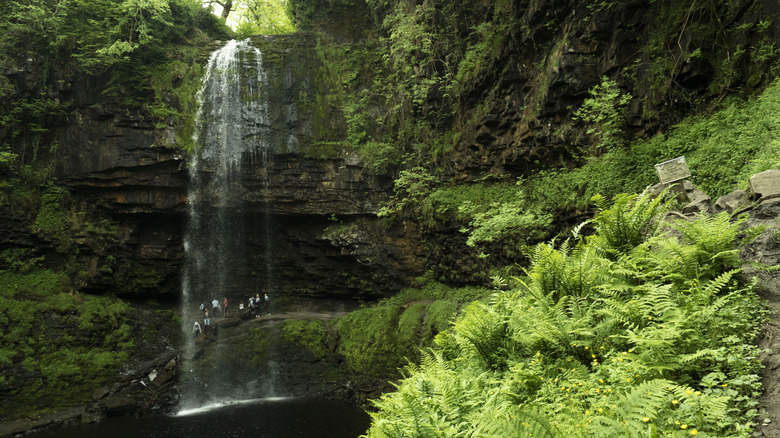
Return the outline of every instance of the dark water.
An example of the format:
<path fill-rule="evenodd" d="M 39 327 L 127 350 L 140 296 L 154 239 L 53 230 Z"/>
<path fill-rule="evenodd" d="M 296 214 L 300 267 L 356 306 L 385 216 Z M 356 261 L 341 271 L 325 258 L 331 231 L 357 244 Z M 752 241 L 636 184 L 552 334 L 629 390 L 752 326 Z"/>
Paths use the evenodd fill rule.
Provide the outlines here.
<path fill-rule="evenodd" d="M 35 438 L 104 438 L 201 438 L 242 437 L 262 438 L 356 438 L 367 431 L 369 424 L 369 416 L 359 408 L 338 401 L 292 398 L 288 399 L 264 399 L 227 405 L 185 415 L 152 417 L 138 419 L 130 418 L 107 419 L 99 423 L 46 431 L 28 435 Z"/>

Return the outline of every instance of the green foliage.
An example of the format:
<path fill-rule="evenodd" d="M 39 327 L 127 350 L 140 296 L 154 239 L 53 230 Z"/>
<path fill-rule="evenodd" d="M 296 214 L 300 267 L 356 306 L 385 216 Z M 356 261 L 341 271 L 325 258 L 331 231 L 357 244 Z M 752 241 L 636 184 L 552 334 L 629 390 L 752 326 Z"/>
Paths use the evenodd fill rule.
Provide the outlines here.
<path fill-rule="evenodd" d="M 438 180 L 425 169 L 421 167 L 416 167 L 408 170 L 402 170 L 394 183 L 394 193 L 389 203 L 380 209 L 378 216 L 393 216 L 402 212 L 406 209 L 414 209 L 419 208 L 420 201 L 430 194 Z"/>
<path fill-rule="evenodd" d="M 627 105 L 631 99 L 631 94 L 621 94 L 616 82 L 603 77 L 601 84 L 595 86 L 589 90 L 591 97 L 585 99 L 581 107 L 574 113 L 574 117 L 590 124 L 586 132 L 590 134 L 595 134 L 599 141 L 599 146 L 607 150 L 618 148 L 624 145 L 626 141 L 625 136 L 626 122 L 625 117 Z"/>
<path fill-rule="evenodd" d="M 128 305 L 115 299 L 100 297 L 80 298 L 67 292 L 67 276 L 50 270 L 28 266 L 21 271 L 0 270 L 0 333 L 0 368 L 20 372 L 25 386 L 20 388 L 15 383 L 5 387 L 16 389 L 3 395 L 14 406 L 3 413 L 10 418 L 33 416 L 38 412 L 88 402 L 95 389 L 108 381 L 134 350 L 135 344 L 131 326 L 128 320 Z M 81 332 L 77 338 L 71 335 Z"/>
<path fill-rule="evenodd" d="M 319 120 L 318 124 L 329 128 L 315 133 L 315 141 L 324 141 L 334 145 L 334 151 L 326 156 L 333 156 L 345 149 L 357 152 L 367 168 L 376 173 L 386 172 L 400 165 L 401 154 L 396 144 L 386 141 L 384 133 L 376 115 L 384 112 L 377 95 L 365 87 L 370 84 L 381 69 L 381 51 L 375 42 L 368 41 L 350 44 L 340 44 L 334 41 L 318 39 L 315 50 L 323 64 L 319 71 L 322 88 L 313 99 L 308 94 L 300 97 L 303 102 L 309 101 L 314 107 L 312 111 Z M 319 159 L 317 154 L 307 153 Z"/>
<path fill-rule="evenodd" d="M 328 345 L 330 337 L 325 325 L 322 321 L 316 320 L 307 321 L 301 320 L 289 320 L 284 323 L 282 327 L 282 335 L 284 339 L 298 344 L 304 347 L 319 359 L 324 359 L 327 355 L 329 350 Z"/>
<path fill-rule="evenodd" d="M 337 327 L 340 341 L 339 346 L 339 352 L 346 358 L 346 365 L 351 371 L 374 377 L 392 375 L 394 369 L 400 367 L 403 363 L 403 355 L 413 353 L 409 351 L 398 350 L 396 330 L 398 318 L 401 313 L 401 309 L 388 306 L 381 306 L 376 308 L 367 308 L 358 310 L 349 314 L 338 321 Z"/>
<path fill-rule="evenodd" d="M 599 196 L 594 197 L 594 201 L 601 210 L 594 220 L 598 234 L 604 244 L 601 249 L 607 253 L 620 255 L 624 254 L 645 241 L 655 233 L 660 219 L 659 215 L 663 213 L 666 207 L 663 203 L 664 195 L 652 197 L 646 192 L 640 195 L 619 194 L 614 198 L 612 207 L 608 208 L 605 200 Z"/>
<path fill-rule="evenodd" d="M 768 23 L 755 18 L 740 20 L 734 17 L 759 17 L 764 14 L 761 5 L 748 1 L 728 1 L 724 0 L 702 3 L 691 0 L 657 3 L 656 25 L 652 37 L 643 50 L 651 65 L 650 90 L 666 93 L 671 99 L 695 105 L 700 96 L 677 83 L 684 70 L 692 65 L 706 64 L 714 67 L 714 79 L 710 84 L 710 93 L 722 93 L 743 86 L 753 89 L 763 80 L 776 76 L 778 55 L 773 39 L 767 30 Z"/>
<path fill-rule="evenodd" d="M 519 199 L 508 203 L 491 202 L 487 209 L 477 207 L 469 201 L 460 206 L 459 210 L 472 218 L 470 224 L 472 228 L 466 245 L 473 246 L 485 242 L 492 242 L 512 236 L 522 236 L 522 243 L 539 240 L 545 236 L 546 230 L 552 220 L 550 215 L 536 212 L 524 210 L 525 204 L 522 193 L 518 191 L 517 195 Z M 520 245 L 514 241 L 513 244 Z"/>
<path fill-rule="evenodd" d="M 281 0 L 245 0 L 233 2 L 233 15 L 229 20 L 236 25 L 234 27 L 237 39 L 243 39 L 253 35 L 263 34 L 270 35 L 288 34 L 295 32 L 295 27 L 288 14 L 285 1 Z"/>
<path fill-rule="evenodd" d="M 78 319 L 78 328 L 84 330 L 91 330 L 97 327 L 106 328 L 112 330 L 117 330 L 128 309 L 127 304 L 117 299 L 102 297 L 88 297 L 82 305 L 80 315 Z"/>
<path fill-rule="evenodd" d="M 33 81 L 26 90 L 13 90 L 8 83 L 0 84 L 3 105 L 0 109 L 0 122 L 12 128 L 11 140 L 17 150 L 33 144 L 35 149 L 46 131 L 60 121 L 70 103 L 60 97 L 59 90 L 69 87 L 79 71 L 94 75 L 105 74 L 109 80 L 108 89 L 98 90 L 123 105 L 137 107 L 148 105 L 158 119 L 157 124 L 172 125 L 167 116 L 175 115 L 187 121 L 194 109 L 191 104 L 194 99 L 193 84 L 199 83 L 199 63 L 208 48 L 209 35 L 223 38 L 227 36 L 225 27 L 196 0 L 129 0 L 115 1 L 70 0 L 56 2 L 8 0 L 0 11 L 0 25 L 5 31 L 0 37 L 0 59 L 6 67 L 28 71 Z M 53 75 L 55 65 L 59 66 L 57 79 Z M 171 100 L 171 93 L 179 99 L 178 103 Z M 189 138 L 183 131 L 179 138 Z M 28 59 L 26 64 L 20 64 L 21 59 Z"/>
<path fill-rule="evenodd" d="M 759 96 L 746 100 L 735 99 L 726 101 L 720 109 L 708 115 L 693 116 L 674 126 L 667 132 L 645 140 L 636 140 L 626 149 L 613 149 L 598 157 L 587 160 L 580 168 L 542 171 L 522 182 L 522 188 L 531 202 L 544 205 L 552 212 L 570 211 L 585 211 L 589 207 L 585 201 L 601 193 L 606 200 L 624 191 L 639 192 L 658 181 L 653 165 L 677 156 L 685 156 L 692 173 L 690 180 L 713 199 L 739 188 L 745 189 L 750 176 L 761 171 L 780 166 L 780 144 L 773 135 L 780 127 L 780 83 L 774 82 Z"/>
<path fill-rule="evenodd" d="M 518 288 L 496 293 L 490 300 L 469 305 L 450 329 L 437 336 L 434 349 L 423 356 L 421 366 L 407 366 L 406 378 L 398 384 L 397 391 L 380 397 L 367 437 L 434 436 L 525 436 L 607 437 L 646 436 L 750 436 L 760 393 L 760 351 L 752 344 L 768 312 L 734 268 L 740 222 L 731 223 L 726 216 L 704 217 L 696 221 L 674 223 L 657 233 L 647 233 L 648 220 L 662 205 L 647 197 L 621 195 L 613 207 L 602 206 L 595 235 L 556 247 L 543 243 L 533 252 L 527 278 Z M 637 236 L 632 245 L 617 241 L 609 242 L 603 232 L 617 237 L 629 225 L 629 236 Z"/>
<path fill-rule="evenodd" d="M 466 185 L 436 187 L 437 179 L 420 166 L 409 170 L 402 170 L 395 182 L 394 194 L 390 202 L 380 210 L 379 216 L 389 216 L 414 217 L 423 227 L 434 228 L 439 224 L 456 221 L 468 223 L 469 227 L 461 230 L 468 234 L 467 244 L 472 247 L 480 244 L 501 241 L 507 252 L 512 252 L 509 248 L 517 249 L 528 242 L 542 238 L 551 219 L 550 215 L 538 205 L 533 205 L 516 184 L 506 183 L 483 182 Z"/>
<path fill-rule="evenodd" d="M 403 290 L 393 297 L 383 300 L 374 306 L 360 309 L 339 319 L 335 327 L 338 334 L 338 352 L 345 356 L 347 367 L 358 376 L 364 378 L 395 376 L 399 367 L 418 357 L 420 349 L 430 345 L 434 336 L 449 327 L 457 314 L 460 304 L 477 300 L 489 294 L 489 290 L 475 287 L 453 288 L 423 278 L 420 286 Z M 322 348 L 320 328 L 300 327 L 300 323 L 290 327 L 291 338 L 308 346 L 310 351 L 315 352 Z"/>
<path fill-rule="evenodd" d="M 138 292 L 154 290 L 159 288 L 165 278 L 164 273 L 152 267 L 138 264 L 125 263 L 118 269 L 117 280 L 120 288 L 125 292 Z"/>
<path fill-rule="evenodd" d="M 0 253 L 0 269 L 9 271 L 15 273 L 27 273 L 39 267 L 40 262 L 44 261 L 44 256 L 36 256 L 34 250 L 27 248 L 10 248 Z"/>
<path fill-rule="evenodd" d="M 49 185 L 41 196 L 41 204 L 36 218 L 32 226 L 34 231 L 47 235 L 56 240 L 63 246 L 67 245 L 69 240 L 68 230 L 70 224 L 64 209 L 64 197 L 66 192 L 62 189 L 53 185 Z"/>

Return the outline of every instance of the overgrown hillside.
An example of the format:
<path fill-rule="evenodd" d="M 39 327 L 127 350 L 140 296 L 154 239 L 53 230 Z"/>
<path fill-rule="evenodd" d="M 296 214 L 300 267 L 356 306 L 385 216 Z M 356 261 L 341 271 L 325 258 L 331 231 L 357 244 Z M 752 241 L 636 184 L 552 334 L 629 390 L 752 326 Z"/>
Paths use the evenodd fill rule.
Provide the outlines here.
<path fill-rule="evenodd" d="M 115 382 L 120 371 L 152 358 L 179 342 L 178 321 L 172 311 L 142 311 L 114 297 L 114 293 L 158 290 L 162 274 L 132 262 L 132 251 L 125 247 L 115 219 L 99 212 L 61 186 L 52 174 L 62 160 L 58 147 L 71 139 L 62 135 L 62 128 L 84 122 L 76 115 L 86 107 L 98 117 L 112 117 L 115 112 L 146 112 L 161 129 L 174 126 L 186 140 L 192 127 L 195 92 L 199 85 L 200 66 L 197 62 L 214 38 L 227 36 L 226 28 L 195 0 L 98 2 L 77 0 L 53 1 L 8 1 L 0 3 L 0 162 L 0 370 L 0 422 L 18 418 L 34 418 L 43 413 L 93 402 L 95 390 Z"/>
<path fill-rule="evenodd" d="M 435 347 L 426 353 L 420 365 L 409 366 L 399 387 L 376 402 L 379 409 L 367 437 L 444 436 L 518 437 L 641 436 L 688 437 L 750 436 L 761 390 L 759 351 L 753 340 L 768 314 L 751 288 L 738 274 L 739 259 L 736 246 L 745 232 L 726 213 L 690 221 L 665 215 L 661 197 L 621 195 L 592 220 L 597 232 L 587 237 L 577 234 L 556 246 L 541 243 L 530 252 L 532 262 L 525 277 L 509 280 L 488 300 L 473 302 L 460 316 L 450 331 L 438 335 Z"/>
<path fill-rule="evenodd" d="M 497 287 L 495 298 L 472 304 L 394 394 L 383 398 L 371 436 L 444 431 L 447 435 L 549 433 L 577 436 L 597 433 L 744 436 L 751 420 L 758 388 L 752 338 L 764 313 L 747 284 L 733 272 L 737 228 L 722 216 L 676 225 L 679 229 L 630 242 L 610 237 L 629 215 L 652 212 L 619 193 L 637 193 L 655 182 L 653 164 L 685 154 L 693 174 L 690 180 L 715 199 L 744 183 L 755 172 L 780 166 L 780 110 L 778 9 L 769 2 L 712 0 L 527 1 L 523 0 L 287 0 L 303 39 L 310 37 L 322 78 L 315 96 L 299 96 L 297 111 L 311 113 L 314 126 L 306 158 L 330 165 L 333 157 L 354 156 L 355 179 L 367 174 L 395 182 L 394 197 L 374 210 L 386 221 L 383 231 L 422 237 L 423 247 L 408 256 L 425 260 L 425 285 L 354 313 L 329 326 L 292 322 L 285 333 L 321 357 L 332 354 L 366 383 L 384 382 L 453 321 L 463 305 Z M 231 32 L 196 0 L 100 1 L 3 0 L 0 4 L 0 296 L 0 415 L 19 418 L 89 401 L 94 389 L 110 382 L 132 354 L 169 348 L 177 336 L 158 335 L 178 322 L 171 312 L 155 312 L 154 324 L 145 325 L 134 308 L 113 297 L 116 292 L 147 298 L 177 290 L 178 253 L 167 246 L 182 227 L 181 210 L 165 220 L 117 195 L 113 202 L 152 225 L 126 233 L 78 187 L 68 191 L 53 176 L 55 168 L 67 174 L 62 145 L 85 161 L 117 160 L 116 175 L 145 164 L 171 170 L 124 181 L 129 186 L 185 175 L 204 57 Z M 138 162 L 126 163 L 115 156 L 91 156 L 94 144 L 120 136 L 119 129 L 140 127 L 145 135 L 127 148 L 144 149 Z M 163 241 L 147 252 L 130 245 L 144 232 Z M 114 180 L 94 178 L 108 195 Z M 176 191 L 162 183 L 162 190 L 183 204 Z M 598 214 L 571 239 L 571 230 Z M 86 128 L 84 120 L 114 125 Z M 333 212 L 316 212 L 322 225 Z M 161 252 L 173 263 L 156 263 Z M 343 231 L 365 222 L 345 222 Z"/>
<path fill-rule="evenodd" d="M 311 31 L 318 40 L 329 95 L 322 105 L 334 130 L 314 138 L 327 150 L 356 150 L 372 171 L 396 174 L 397 195 L 382 214 L 395 220 L 419 226 L 428 251 L 429 267 L 441 281 L 463 284 L 488 281 L 490 271 L 513 264 L 521 255 L 518 246 L 547 239 L 592 215 L 591 195 L 638 191 L 654 181 L 652 164 L 686 154 L 693 169 L 693 181 L 714 198 L 725 193 L 757 166 L 754 155 L 771 156 L 772 94 L 755 101 L 778 74 L 777 10 L 758 1 L 694 1 L 531 2 L 516 0 L 453 2 L 444 1 L 350 0 L 327 1 L 295 0 L 290 2 L 299 30 Z"/>

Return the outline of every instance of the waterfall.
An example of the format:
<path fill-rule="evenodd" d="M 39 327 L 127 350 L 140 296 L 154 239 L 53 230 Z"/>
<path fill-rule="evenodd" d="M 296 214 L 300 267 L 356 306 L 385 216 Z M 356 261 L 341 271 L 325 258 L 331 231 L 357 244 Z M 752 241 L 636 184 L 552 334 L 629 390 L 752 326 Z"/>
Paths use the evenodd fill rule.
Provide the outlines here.
<path fill-rule="evenodd" d="M 211 312 L 213 299 L 221 306 L 224 298 L 228 298 L 230 311 L 237 312 L 239 300 L 246 298 L 233 289 L 235 280 L 246 274 L 244 267 L 245 251 L 244 243 L 245 219 L 242 202 L 245 191 L 240 181 L 247 164 L 260 159 L 265 173 L 270 147 L 270 127 L 267 98 L 268 82 L 263 66 L 262 53 L 246 41 L 231 41 L 211 55 L 198 97 L 199 106 L 193 139 L 196 149 L 191 160 L 188 199 L 189 215 L 184 238 L 185 255 L 182 285 L 182 324 L 185 337 L 180 408 L 187 409 L 222 400 L 246 398 L 253 395 L 241 376 L 224 357 L 226 352 L 219 350 L 221 344 L 218 338 L 211 356 L 195 365 L 196 355 L 203 354 L 193 336 L 194 321 L 198 321 L 205 330 L 211 330 L 219 336 L 219 331 L 215 329 L 222 313 L 211 317 L 211 327 L 204 327 L 204 311 L 199 310 L 201 303 Z M 265 218 L 266 228 L 270 219 L 267 207 Z M 266 284 L 269 277 L 266 266 Z M 267 174 L 264 179 L 267 189 Z"/>

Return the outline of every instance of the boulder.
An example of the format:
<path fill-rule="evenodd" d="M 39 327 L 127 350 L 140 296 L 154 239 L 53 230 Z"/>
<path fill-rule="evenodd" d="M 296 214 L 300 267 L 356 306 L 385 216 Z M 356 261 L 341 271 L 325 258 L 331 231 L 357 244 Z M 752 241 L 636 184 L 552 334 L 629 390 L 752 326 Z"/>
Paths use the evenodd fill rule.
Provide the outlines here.
<path fill-rule="evenodd" d="M 749 194 L 742 190 L 736 190 L 728 194 L 722 196 L 717 199 L 715 203 L 715 208 L 716 212 L 725 211 L 730 214 L 740 209 L 748 206 L 751 204 Z"/>
<path fill-rule="evenodd" d="M 101 402 L 104 414 L 109 417 L 116 417 L 135 414 L 138 408 L 135 399 L 128 394 L 124 393 L 119 393 L 117 394 L 113 394 L 102 401 Z"/>
<path fill-rule="evenodd" d="M 754 198 L 763 199 L 780 196 L 780 169 L 770 169 L 754 175 L 750 178 L 749 189 L 750 193 L 752 193 Z"/>
<path fill-rule="evenodd" d="M 696 200 L 685 205 L 682 210 L 682 213 L 686 215 L 693 214 L 697 214 L 701 213 L 712 214 L 714 210 L 712 203 L 709 197 L 707 197 Z"/>
<path fill-rule="evenodd" d="M 711 202 L 710 197 L 699 189 L 688 180 L 684 180 L 680 182 L 674 183 L 671 188 L 670 193 L 675 194 L 678 201 L 687 205 L 702 203 Z"/>

